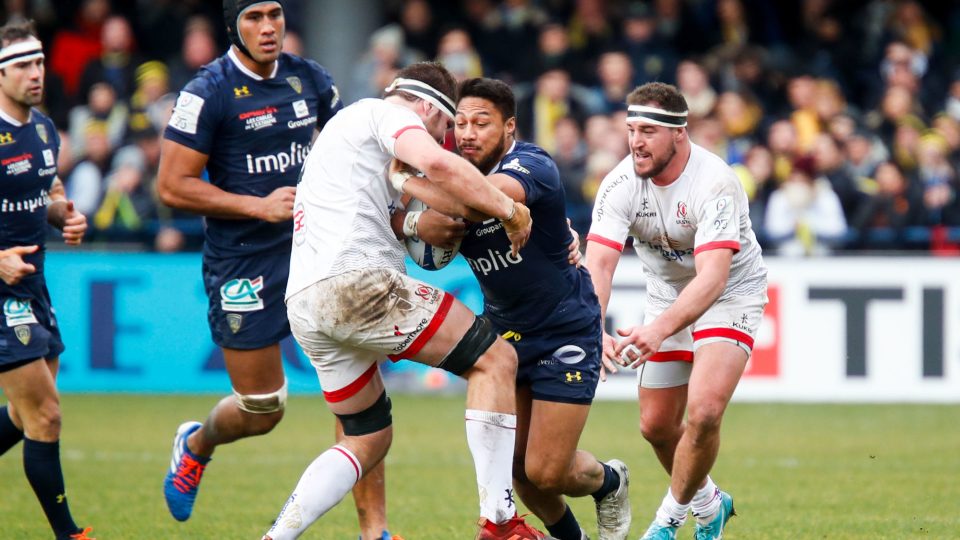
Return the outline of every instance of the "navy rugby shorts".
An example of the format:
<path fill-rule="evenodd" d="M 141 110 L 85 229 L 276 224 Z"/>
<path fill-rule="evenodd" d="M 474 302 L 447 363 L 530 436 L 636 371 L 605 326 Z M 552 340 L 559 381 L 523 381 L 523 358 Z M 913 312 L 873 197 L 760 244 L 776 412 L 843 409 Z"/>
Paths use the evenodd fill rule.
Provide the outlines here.
<path fill-rule="evenodd" d="M 58 358 L 65 349 L 45 281 L 42 277 L 22 281 L 17 288 L 17 296 L 0 293 L 0 303 L 3 311 L 0 317 L 0 372 L 8 371 L 40 358 L 49 359 Z"/>
<path fill-rule="evenodd" d="M 599 379 L 602 350 L 602 325 L 598 316 L 594 323 L 582 330 L 546 335 L 520 335 L 506 331 L 499 332 L 516 349 L 518 356 L 517 386 L 530 386 L 533 398 L 538 400 L 578 404 L 590 404 L 594 398 Z"/>
<path fill-rule="evenodd" d="M 289 270 L 290 255 L 287 250 L 276 253 L 259 254 L 242 257 L 220 258 L 204 257 L 202 270 L 205 289 L 208 297 L 208 322 L 213 340 L 219 347 L 242 350 L 258 349 L 278 343 L 290 335 L 284 296 Z"/>

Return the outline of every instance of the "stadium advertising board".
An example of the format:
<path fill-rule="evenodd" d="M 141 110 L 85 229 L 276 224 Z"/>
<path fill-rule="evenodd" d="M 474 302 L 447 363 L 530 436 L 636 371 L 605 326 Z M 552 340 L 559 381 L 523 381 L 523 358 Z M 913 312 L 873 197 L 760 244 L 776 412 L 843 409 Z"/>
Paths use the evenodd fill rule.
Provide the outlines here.
<path fill-rule="evenodd" d="M 767 258 L 770 274 L 770 301 L 751 362 L 734 398 L 741 401 L 960 402 L 960 260 L 928 258 L 839 258 L 795 260 Z M 206 321 L 207 303 L 200 280 L 200 255 L 49 253 L 47 269 L 49 285 L 67 347 L 59 383 L 64 392 L 229 392 L 229 385 L 220 352 L 211 341 Z M 635 324 L 642 318 L 645 287 L 641 267 L 636 258 L 624 257 L 617 271 L 608 323 L 614 327 Z M 466 263 L 461 258 L 439 273 L 410 268 L 413 275 L 451 291 L 475 311 L 481 307 L 481 295 Z M 314 392 L 320 390 L 313 370 L 294 342 L 283 342 L 284 361 L 292 392 Z M 404 388 L 459 388 L 442 373 L 403 362 L 387 367 Z M 637 391 L 634 371 L 617 373 L 599 389 L 599 398 L 634 399 Z"/>

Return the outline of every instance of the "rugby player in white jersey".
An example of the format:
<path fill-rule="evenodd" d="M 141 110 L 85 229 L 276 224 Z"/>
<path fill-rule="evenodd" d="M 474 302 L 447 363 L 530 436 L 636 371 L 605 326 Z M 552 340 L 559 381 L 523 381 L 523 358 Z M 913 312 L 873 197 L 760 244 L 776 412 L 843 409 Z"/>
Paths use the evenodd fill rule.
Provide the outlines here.
<path fill-rule="evenodd" d="M 651 82 L 635 89 L 627 98 L 629 155 L 604 179 L 595 202 L 592 225 L 587 239 L 586 262 L 604 313 L 610 299 L 612 278 L 628 235 L 634 237 L 634 247 L 643 264 L 648 288 L 643 324 L 618 330 L 620 340 L 604 335 L 604 367 L 615 372 L 617 364 L 638 369 L 641 432 L 671 477 L 670 487 L 643 539 L 673 539 L 691 511 L 697 519 L 695 539 L 718 539 L 733 512 L 732 496 L 718 489 L 709 474 L 718 454 L 721 419 L 748 360 L 766 303 L 766 269 L 749 219 L 747 199 L 735 173 L 722 159 L 691 142 L 686 128 L 687 104 L 675 86 Z"/>
<path fill-rule="evenodd" d="M 526 242 L 531 230 L 530 211 L 495 188 L 467 161 L 443 149 L 438 143 L 454 120 L 455 79 L 438 63 L 417 63 L 402 69 L 382 99 L 364 99 L 346 108 L 332 118 L 316 140 L 305 163 L 294 206 L 293 246 L 286 298 L 292 332 L 315 367 L 329 408 L 341 421 L 345 437 L 311 463 L 264 539 L 283 540 L 299 537 L 306 528 L 338 503 L 364 474 L 384 458 L 392 439 L 391 407 L 378 368 L 379 360 L 406 358 L 449 371 L 467 379 L 466 432 L 476 469 L 480 500 L 481 528 L 489 522 L 497 524 L 498 538 L 517 540 L 544 538 L 517 516 L 510 477 L 516 425 L 514 390 L 517 354 L 489 325 L 446 292 L 405 275 L 405 248 L 392 229 L 390 213 L 410 173 L 389 170 L 394 157 L 428 174 L 431 189 L 443 190 L 462 205 L 444 210 L 474 220 L 490 217 L 502 220 L 514 255 Z"/>

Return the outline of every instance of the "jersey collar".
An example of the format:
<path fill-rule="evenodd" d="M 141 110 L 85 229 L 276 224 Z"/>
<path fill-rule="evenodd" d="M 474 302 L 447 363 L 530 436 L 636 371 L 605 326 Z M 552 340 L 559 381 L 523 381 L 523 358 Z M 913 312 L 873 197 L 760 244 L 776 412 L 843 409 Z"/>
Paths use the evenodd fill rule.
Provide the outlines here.
<path fill-rule="evenodd" d="M 243 64 L 237 56 L 232 46 L 228 51 L 227 55 L 234 64 L 242 73 L 255 80 L 260 81 L 264 80 L 264 78 L 250 70 L 245 66 Z M 267 78 L 272 79 L 277 75 L 279 65 L 279 60 L 274 62 L 272 74 Z"/>
<path fill-rule="evenodd" d="M 503 159 L 487 173 L 488 176 L 496 173 L 503 163 Z M 504 158 L 515 150 L 516 144 L 516 140 L 514 140 L 511 145 L 507 152 L 504 154 Z"/>
<path fill-rule="evenodd" d="M 0 119 L 11 124 L 16 127 L 21 127 L 26 124 L 30 123 L 32 120 L 32 108 L 29 114 L 26 122 L 21 122 L 11 116 L 1 109 L 0 110 Z"/>

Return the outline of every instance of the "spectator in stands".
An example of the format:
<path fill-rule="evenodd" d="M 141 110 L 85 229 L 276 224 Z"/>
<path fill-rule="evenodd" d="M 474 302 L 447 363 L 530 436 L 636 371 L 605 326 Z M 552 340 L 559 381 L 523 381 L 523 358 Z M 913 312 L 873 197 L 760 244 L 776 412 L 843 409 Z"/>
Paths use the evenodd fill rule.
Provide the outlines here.
<path fill-rule="evenodd" d="M 101 37 L 103 25 L 110 13 L 110 0 L 83 0 L 72 27 L 62 29 L 55 34 L 52 44 L 49 67 L 62 78 L 67 95 L 73 99 L 77 97 L 81 75 L 88 62 L 100 56 L 102 49 Z"/>
<path fill-rule="evenodd" d="M 944 138 L 935 132 L 929 132 L 920 138 L 916 147 L 917 165 L 917 176 L 923 189 L 923 198 L 926 214 L 926 222 L 931 225 L 960 225 L 960 181 L 955 170 L 947 159 L 948 146 Z"/>
<path fill-rule="evenodd" d="M 894 159 L 901 168 L 909 174 L 914 172 L 917 166 L 917 148 L 922 134 L 926 129 L 924 122 L 916 116 L 912 115 L 907 115 L 900 118 L 895 129 L 893 140 L 891 146 L 891 151 Z"/>
<path fill-rule="evenodd" d="M 746 93 L 728 91 L 723 93 L 719 97 L 716 108 L 716 116 L 722 126 L 724 138 L 727 142 L 725 155 L 721 154 L 729 164 L 741 163 L 745 154 L 758 140 L 758 132 L 763 115 L 763 111 L 759 103 Z"/>
<path fill-rule="evenodd" d="M 79 95 L 81 99 L 89 95 L 90 88 L 96 83 L 105 82 L 113 87 L 119 100 L 126 102 L 131 96 L 135 87 L 135 71 L 137 66 L 141 64 L 143 60 L 141 56 L 135 52 L 135 44 L 132 29 L 128 20 L 120 16 L 111 16 L 105 22 L 102 29 L 102 50 L 99 57 L 88 62 L 81 76 L 79 88 Z"/>
<path fill-rule="evenodd" d="M 481 59 L 473 45 L 470 35 L 463 28 L 454 27 L 447 30 L 441 35 L 437 48 L 437 60 L 443 64 L 459 82 L 469 78 L 483 77 L 483 67 Z"/>
<path fill-rule="evenodd" d="M 960 121 L 960 70 L 958 70 L 949 86 L 948 95 L 944 107 L 945 112 L 951 116 L 955 120 Z"/>
<path fill-rule="evenodd" d="M 555 126 L 560 119 L 570 116 L 580 122 L 586 115 L 586 106 L 572 95 L 570 78 L 568 73 L 560 69 L 551 69 L 540 75 L 537 80 L 534 92 L 518 102 L 517 120 L 518 130 L 521 138 L 536 144 L 549 153 L 553 153 L 556 148 Z"/>
<path fill-rule="evenodd" d="M 143 242 L 150 242 L 149 233 L 144 224 L 157 216 L 157 199 L 155 195 L 156 177 L 159 163 L 160 147 L 159 133 L 151 124 L 147 123 L 138 129 L 133 129 L 130 135 L 131 144 L 120 148 L 113 157 L 109 173 L 104 180 L 104 193 L 100 204 L 92 219 L 93 225 L 99 236 L 113 240 Z"/>
<path fill-rule="evenodd" d="M 87 128 L 89 124 L 94 123 L 101 124 L 105 129 L 108 144 L 110 148 L 118 148 L 122 142 L 128 125 L 129 111 L 126 105 L 118 100 L 114 88 L 105 82 L 95 84 L 91 87 L 87 101 L 87 105 L 80 105 L 72 109 L 69 116 L 70 127 L 69 132 L 74 143 L 73 148 L 74 156 L 79 157 L 86 154 Z"/>
<path fill-rule="evenodd" d="M 581 54 L 571 48 L 569 36 L 566 29 L 562 24 L 555 22 L 548 22 L 541 27 L 536 47 L 524 62 L 524 68 L 515 73 L 517 81 L 528 82 L 535 80 L 535 75 L 553 69 L 562 69 L 569 73 L 572 80 L 579 84 L 587 84 L 589 78 L 584 71 L 584 61 Z"/>
<path fill-rule="evenodd" d="M 82 157 L 74 168 L 65 184 L 68 197 L 74 201 L 75 208 L 86 215 L 92 215 L 100 205 L 104 191 L 104 178 L 109 170 L 112 151 L 108 137 L 108 127 L 103 121 L 92 120 L 86 123 L 82 135 L 84 152 Z M 72 140 L 77 141 L 76 136 L 71 136 Z"/>
<path fill-rule="evenodd" d="M 855 178 L 846 166 L 845 157 L 838 143 L 830 134 L 822 133 L 815 138 L 812 152 L 816 170 L 819 177 L 826 179 L 840 200 L 844 215 L 848 222 L 852 220 L 864 199 L 865 195 Z"/>
<path fill-rule="evenodd" d="M 432 58 L 437 55 L 438 33 L 431 6 L 426 0 L 405 0 L 400 10 L 399 22 L 403 30 L 405 43 L 410 48 L 414 50 L 419 57 Z"/>
<path fill-rule="evenodd" d="M 932 129 L 938 134 L 943 137 L 947 147 L 947 159 L 955 170 L 960 171 L 960 121 L 944 113 L 940 113 L 934 119 L 932 125 Z"/>
<path fill-rule="evenodd" d="M 169 84 L 171 88 L 182 88 L 197 72 L 202 67 L 216 58 L 218 51 L 214 30 L 209 20 L 201 16 L 194 16 L 189 19 L 186 26 L 179 56 L 170 59 L 167 63 L 169 67 L 170 79 Z"/>
<path fill-rule="evenodd" d="M 557 146 L 552 156 L 556 163 L 561 181 L 563 185 L 567 207 L 567 217 L 571 219 L 573 228 L 578 231 L 584 231 L 588 230 L 593 203 L 592 199 L 588 200 L 583 197 L 583 183 L 586 172 L 586 164 L 588 156 L 587 146 L 583 137 L 578 123 L 572 117 L 564 117 L 557 122 L 555 129 Z"/>
<path fill-rule="evenodd" d="M 616 32 L 610 21 L 605 0 L 575 0 L 574 11 L 566 25 L 570 35 L 571 46 L 576 50 L 584 54 L 608 49 L 616 43 Z"/>
<path fill-rule="evenodd" d="M 415 52 L 406 48 L 402 28 L 395 24 L 389 24 L 375 31 L 370 37 L 368 49 L 354 68 L 352 88 L 356 99 L 375 97 L 379 97 L 394 78 L 399 69 L 421 59 Z"/>
<path fill-rule="evenodd" d="M 593 97 L 591 107 L 594 113 L 607 114 L 626 109 L 625 101 L 627 95 L 634 87 L 633 81 L 634 77 L 633 68 L 630 58 L 626 53 L 619 51 L 609 51 L 600 55 L 597 67 L 597 77 L 600 84 L 592 89 Z"/>
<path fill-rule="evenodd" d="M 851 221 L 851 228 L 858 233 L 853 247 L 867 247 L 875 249 L 905 249 L 909 246 L 905 228 L 921 225 L 923 220 L 922 193 L 919 184 L 911 182 L 894 162 L 885 161 L 878 166 L 875 175 L 877 192 L 867 197 Z M 887 235 L 871 235 L 872 229 L 884 229 Z"/>
<path fill-rule="evenodd" d="M 810 157 L 804 156 L 794 162 L 789 178 L 771 194 L 767 207 L 764 221 L 768 238 L 777 254 L 788 256 L 812 256 L 825 255 L 840 245 L 848 228 L 840 201 L 827 180 L 816 176 L 814 160 Z"/>
<path fill-rule="evenodd" d="M 170 96 L 169 75 L 167 68 L 161 61 L 148 61 L 138 67 L 135 74 L 136 88 L 130 100 L 130 115 L 128 129 L 133 132 L 146 130 L 147 126 L 152 126 L 157 133 L 162 130 L 169 118 L 168 113 L 169 103 L 164 101 L 165 96 Z"/>
<path fill-rule="evenodd" d="M 844 146 L 845 161 L 850 169 L 851 174 L 856 178 L 858 183 L 862 183 L 862 179 L 872 177 L 875 170 L 878 165 L 889 158 L 889 153 L 881 141 L 870 132 L 862 128 L 858 128 L 848 138 Z"/>
<path fill-rule="evenodd" d="M 800 74 L 791 78 L 787 84 L 787 97 L 791 109 L 790 119 L 795 129 L 797 150 L 803 153 L 809 152 L 812 148 L 814 140 L 821 130 L 820 120 L 817 111 L 817 80 L 809 74 Z"/>
<path fill-rule="evenodd" d="M 774 163 L 774 179 L 778 185 L 787 179 L 792 169 L 793 163 L 800 155 L 797 142 L 797 135 L 795 126 L 790 120 L 782 119 L 774 122 L 768 131 L 767 140 L 767 146 L 773 155 Z"/>
<path fill-rule="evenodd" d="M 637 2 L 627 5 L 622 27 L 621 46 L 629 57 L 634 69 L 633 85 L 637 85 L 657 81 L 671 83 L 675 81 L 678 58 L 676 52 L 670 44 L 664 41 L 657 32 L 657 23 L 654 12 L 647 3 Z"/>
<path fill-rule="evenodd" d="M 753 226 L 761 245 L 765 245 L 766 239 L 763 234 L 766 205 L 770 194 L 776 187 L 773 177 L 773 157 L 770 151 L 765 146 L 758 144 L 750 148 L 746 153 L 742 163 L 731 165 L 740 180 L 749 201 L 749 212 Z"/>
<path fill-rule="evenodd" d="M 689 121 L 693 122 L 712 113 L 717 99 L 717 94 L 710 84 L 709 75 L 702 65 L 690 60 L 684 60 L 678 65 L 676 78 L 678 87 L 687 103 L 689 108 Z"/>

